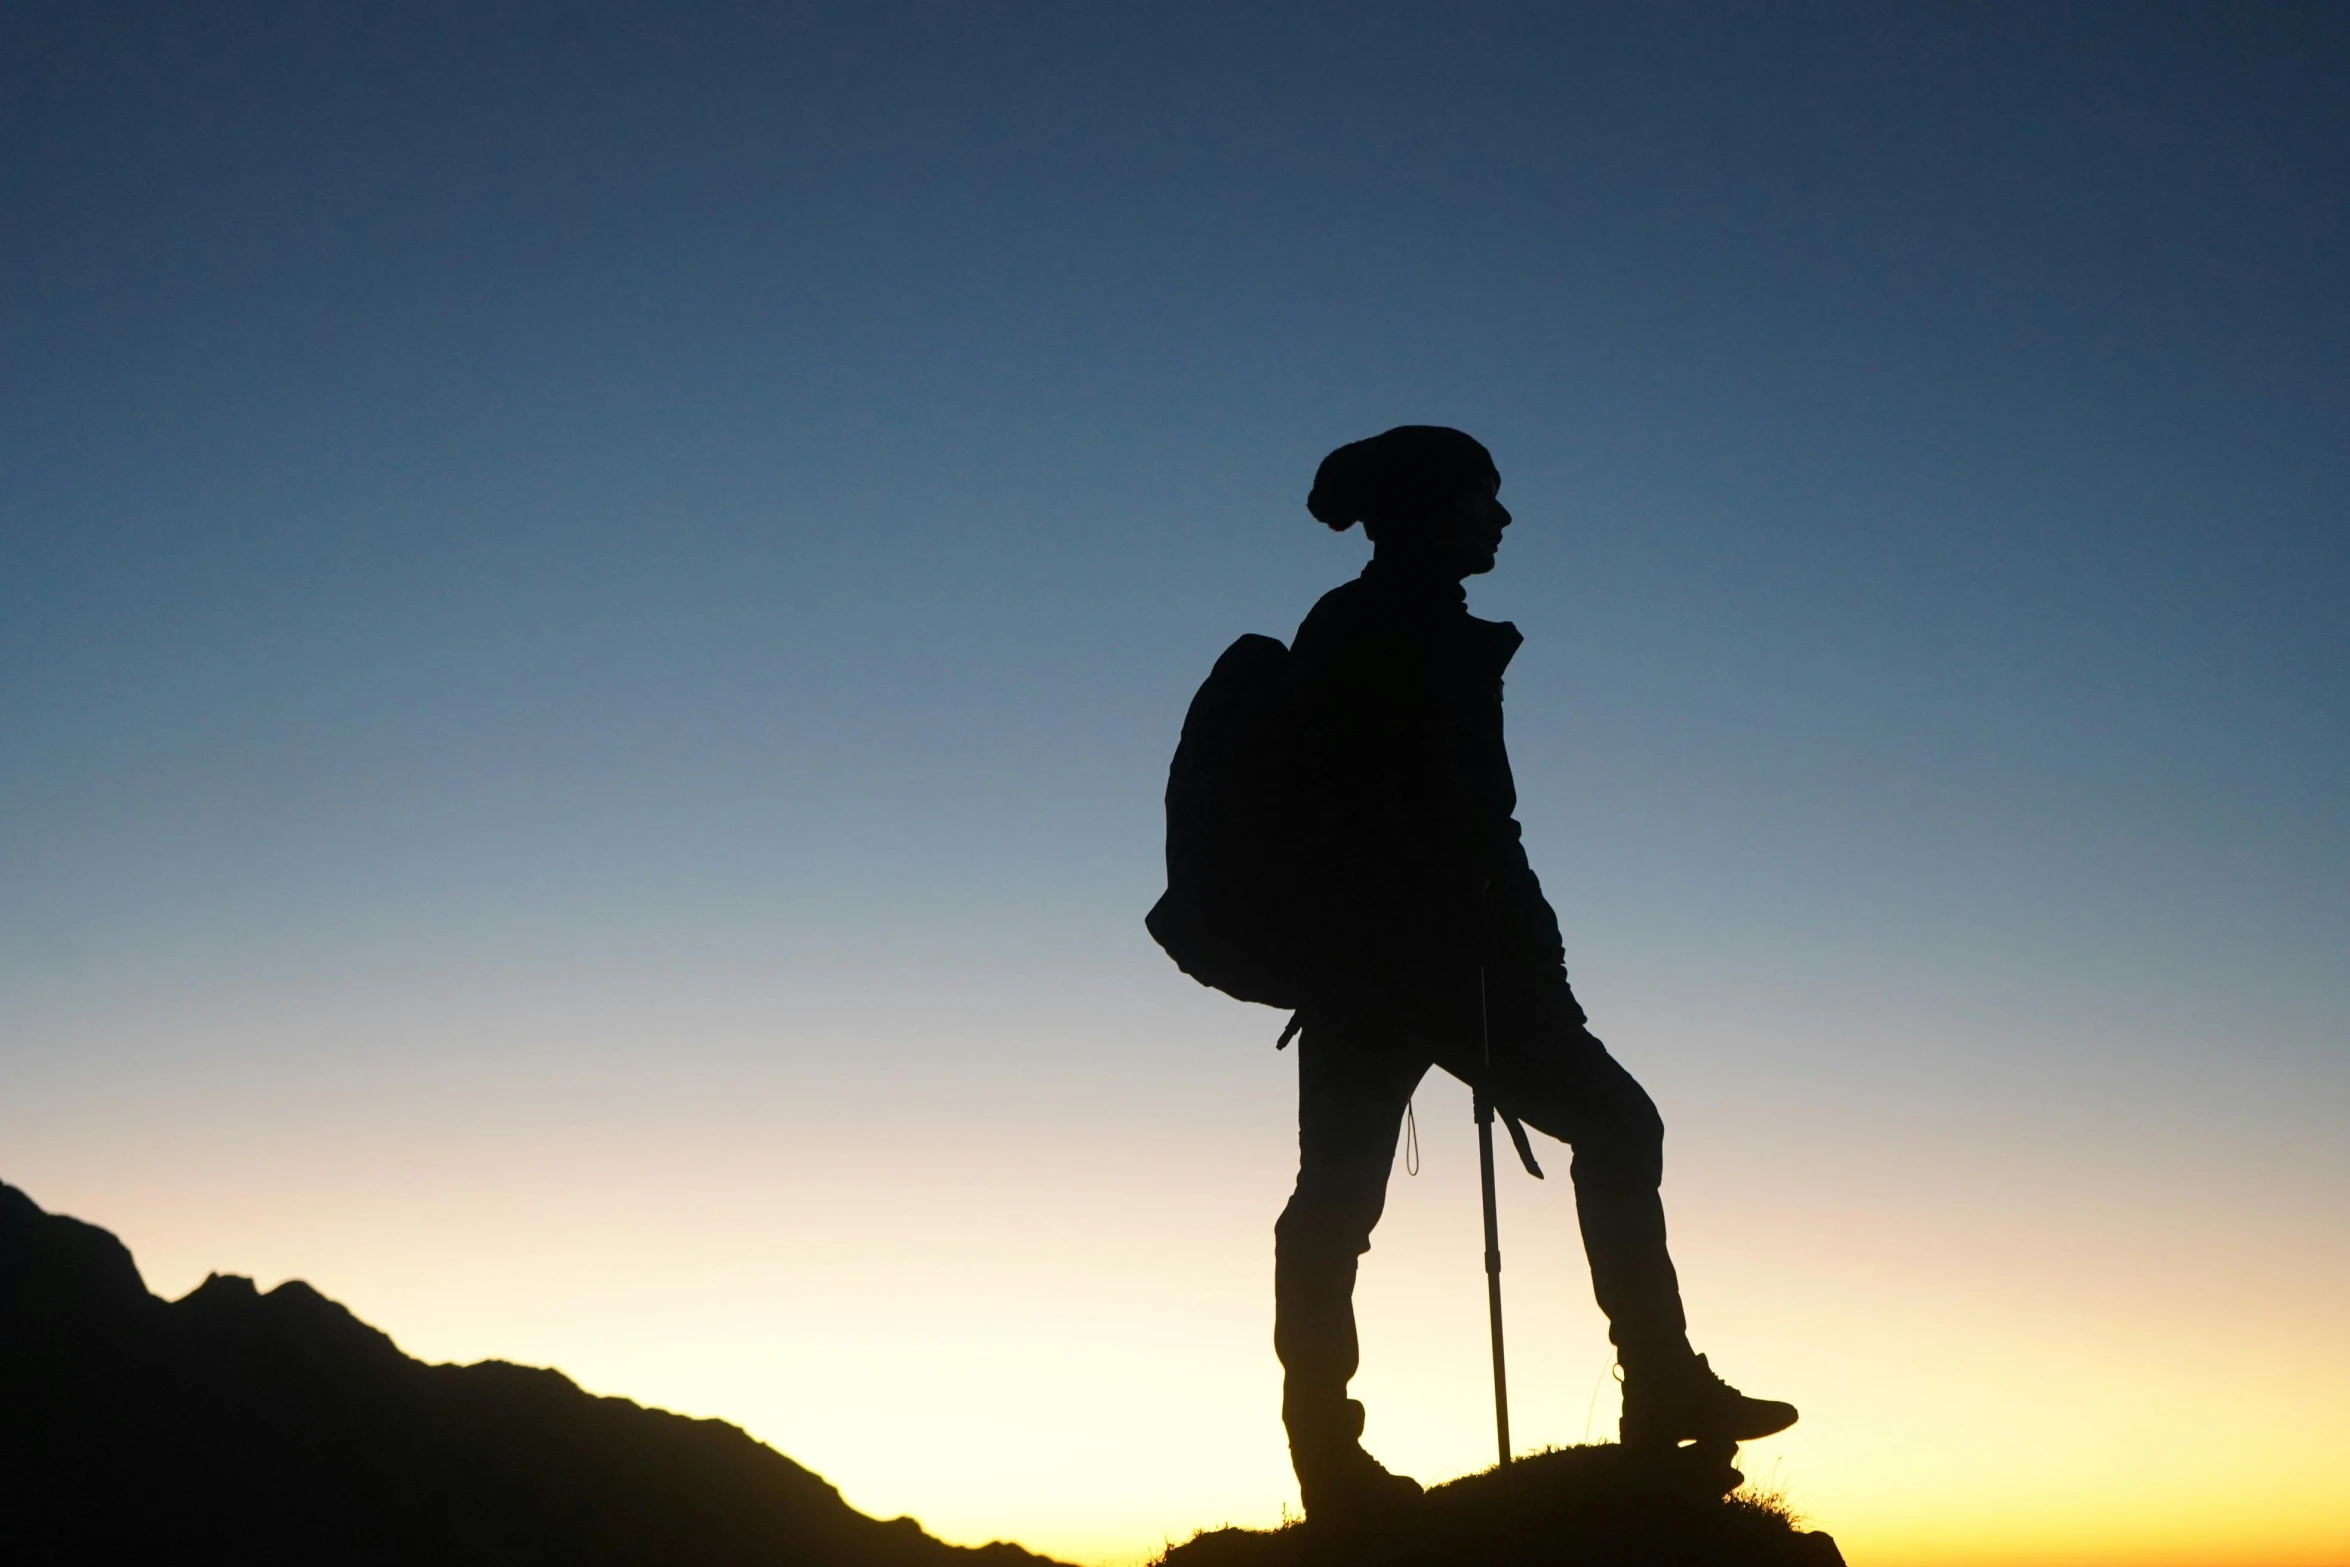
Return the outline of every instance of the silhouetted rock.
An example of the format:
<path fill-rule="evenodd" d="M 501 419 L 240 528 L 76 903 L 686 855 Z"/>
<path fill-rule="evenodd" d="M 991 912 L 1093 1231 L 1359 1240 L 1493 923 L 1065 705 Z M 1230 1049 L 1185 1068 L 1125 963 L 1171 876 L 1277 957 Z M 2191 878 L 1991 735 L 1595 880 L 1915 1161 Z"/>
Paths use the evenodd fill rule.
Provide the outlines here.
<path fill-rule="evenodd" d="M 1550 1451 L 1514 1462 L 1506 1478 L 1492 1469 L 1435 1487 L 1408 1513 L 1350 1532 L 1307 1522 L 1268 1532 L 1225 1528 L 1201 1534 L 1162 1557 L 1163 1567 L 1843 1567 L 1831 1536 L 1797 1529 L 1787 1512 L 1767 1501 L 1722 1495 L 1688 1476 L 1637 1463 L 1612 1443 Z"/>
<path fill-rule="evenodd" d="M 0 1183 L 0 1558 L 12 1564 L 246 1560 L 354 1564 L 662 1564 L 794 1564 L 798 1567 L 1008 1567 L 1045 1560 L 1010 1544 L 955 1548 L 926 1535 L 912 1519 L 878 1520 L 849 1508 L 830 1484 L 733 1427 L 587 1394 L 558 1372 L 497 1362 L 433 1366 L 406 1357 L 388 1337 L 299 1281 L 261 1294 L 248 1279 L 216 1275 L 176 1303 L 149 1294 L 127 1249 L 103 1229 L 44 1212 L 20 1191 Z"/>

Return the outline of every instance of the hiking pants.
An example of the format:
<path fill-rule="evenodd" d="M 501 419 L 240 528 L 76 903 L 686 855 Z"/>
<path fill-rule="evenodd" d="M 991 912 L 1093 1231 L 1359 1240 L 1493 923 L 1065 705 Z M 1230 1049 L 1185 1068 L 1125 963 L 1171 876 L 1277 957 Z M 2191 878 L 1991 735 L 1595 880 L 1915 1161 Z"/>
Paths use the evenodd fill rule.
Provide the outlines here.
<path fill-rule="evenodd" d="M 1431 1064 L 1474 1086 L 1485 1076 L 1476 978 L 1463 984 L 1432 986 L 1423 994 L 1365 993 L 1308 1009 L 1299 1046 L 1299 1171 L 1294 1192 L 1276 1226 L 1276 1352 L 1285 1370 L 1284 1416 L 1294 1440 L 1344 1418 L 1345 1389 L 1359 1362 L 1352 1298 L 1357 1266 L 1379 1218 L 1406 1104 Z M 1574 1017 L 1578 1009 L 1543 1004 L 1540 988 L 1502 988 L 1491 997 L 1492 1101 L 1542 1132 L 1570 1144 L 1579 1223 L 1597 1297 L 1624 1360 L 1688 1353 L 1677 1279 L 1667 1249 L 1661 1198 L 1662 1122 L 1648 1094 Z"/>

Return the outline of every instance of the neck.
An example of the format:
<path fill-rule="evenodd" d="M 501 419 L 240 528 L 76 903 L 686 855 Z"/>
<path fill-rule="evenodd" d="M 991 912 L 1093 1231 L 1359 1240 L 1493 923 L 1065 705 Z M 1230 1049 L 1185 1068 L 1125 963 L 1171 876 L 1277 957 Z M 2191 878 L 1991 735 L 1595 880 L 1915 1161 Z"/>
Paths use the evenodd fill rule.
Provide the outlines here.
<path fill-rule="evenodd" d="M 1461 576 L 1424 562 L 1378 552 L 1364 569 L 1363 578 L 1384 595 L 1401 603 L 1465 609 L 1466 595 Z"/>
<path fill-rule="evenodd" d="M 1396 548 L 1383 545 L 1375 548 L 1371 564 L 1381 577 L 1394 581 L 1448 588 L 1458 587 L 1465 579 L 1466 573 L 1452 567 L 1438 555 L 1426 551 Z"/>

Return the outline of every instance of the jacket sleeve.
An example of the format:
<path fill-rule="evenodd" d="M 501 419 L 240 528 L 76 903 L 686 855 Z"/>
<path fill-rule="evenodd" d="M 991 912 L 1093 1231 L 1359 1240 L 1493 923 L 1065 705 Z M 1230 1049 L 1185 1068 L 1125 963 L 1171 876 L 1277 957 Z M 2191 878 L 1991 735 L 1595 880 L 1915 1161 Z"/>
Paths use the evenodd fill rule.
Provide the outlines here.
<path fill-rule="evenodd" d="M 1499 773 L 1494 812 L 1486 839 L 1490 878 L 1486 892 L 1486 944 L 1488 959 L 1531 979 L 1547 990 L 1553 985 L 1571 1023 L 1587 1021 L 1568 980 L 1563 943 L 1558 921 L 1523 848 L 1521 824 L 1515 819 L 1515 791 L 1505 750 L 1501 747 L 1497 711 L 1494 726 L 1494 766 Z"/>

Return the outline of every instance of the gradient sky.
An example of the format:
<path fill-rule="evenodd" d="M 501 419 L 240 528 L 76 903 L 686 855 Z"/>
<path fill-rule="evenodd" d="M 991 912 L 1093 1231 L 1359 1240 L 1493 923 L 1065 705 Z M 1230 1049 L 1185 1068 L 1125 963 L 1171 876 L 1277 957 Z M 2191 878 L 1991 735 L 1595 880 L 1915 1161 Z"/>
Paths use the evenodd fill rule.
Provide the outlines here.
<path fill-rule="evenodd" d="M 875 1511 L 1107 1564 L 1292 1504 L 1270 1347 L 1270 1233 L 1295 1157 L 1281 1019 L 1192 986 L 1149 943 L 1164 768 L 1189 692 L 1236 633 L 1288 631 L 1365 553 L 1301 508 L 1323 451 L 1401 421 L 1460 424 L 1495 451 L 1518 524 L 1471 604 L 1526 631 L 1509 698 L 1524 820 L 1596 1029 L 1657 1095 L 1670 1125 L 1667 1195 L 1698 1343 L 1733 1380 L 1805 1411 L 1746 1465 L 1873 1567 L 2350 1561 L 2339 1453 L 2350 1361 L 2350 11 L 2337 6 L 896 6 L 7 6 L 0 29 L 0 1178 L 121 1234 L 166 1295 L 217 1270 L 311 1281 L 425 1357 L 556 1363 L 593 1389 L 741 1422 Z M 1373 1450 L 1431 1480 L 1490 1460 L 1472 1134 L 1464 1091 L 1437 1081 L 1361 1287 Z M 1614 1390 L 1561 1179 L 1503 1185 L 1516 1433 L 1529 1446 L 1612 1433 Z"/>

